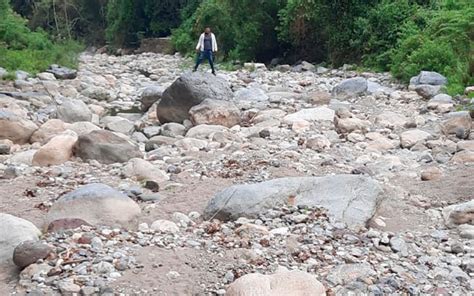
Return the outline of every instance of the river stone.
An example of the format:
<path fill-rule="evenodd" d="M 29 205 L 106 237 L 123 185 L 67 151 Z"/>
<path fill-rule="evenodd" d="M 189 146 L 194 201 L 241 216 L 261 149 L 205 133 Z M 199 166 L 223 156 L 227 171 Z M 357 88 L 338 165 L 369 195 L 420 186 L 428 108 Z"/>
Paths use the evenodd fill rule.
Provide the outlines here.
<path fill-rule="evenodd" d="M 164 88 L 160 86 L 147 86 L 143 91 L 140 98 L 141 106 L 141 111 L 143 112 L 147 112 L 153 104 L 161 100 L 164 90 Z"/>
<path fill-rule="evenodd" d="M 343 222 L 354 228 L 362 226 L 372 217 L 381 198 L 382 189 L 376 181 L 365 176 L 345 175 L 333 175 L 335 176 L 282 178 L 255 184 L 236 185 L 228 188 L 216 194 L 209 202 L 205 210 L 205 218 L 214 217 L 221 220 L 233 220 L 243 217 L 255 218 L 261 213 L 278 205 L 287 204 L 307 206 L 317 206 L 327 208 L 332 221 Z"/>
<path fill-rule="evenodd" d="M 265 92 L 263 89 L 256 87 L 249 87 L 247 88 L 242 88 L 236 91 L 235 94 L 235 99 L 238 103 L 240 101 L 261 102 L 268 101 L 269 97 Z"/>
<path fill-rule="evenodd" d="M 230 127 L 240 124 L 240 111 L 233 102 L 224 101 L 220 100 L 216 100 L 206 99 L 201 103 L 191 108 L 189 112 L 190 118 L 194 125 L 206 124 L 213 125 L 220 125 Z"/>
<path fill-rule="evenodd" d="M 368 88 L 368 83 L 366 79 L 362 77 L 353 77 L 355 78 L 350 78 L 342 81 L 335 87 L 334 88 L 332 92 L 333 96 L 338 97 L 342 97 L 342 98 L 346 97 L 355 96 L 362 94 L 366 92 Z"/>
<path fill-rule="evenodd" d="M 29 265 L 34 263 L 39 260 L 47 257 L 51 251 L 51 248 L 47 244 L 37 241 L 30 240 L 20 243 L 14 250 L 13 257 L 13 261 L 18 267 L 23 268 Z"/>
<path fill-rule="evenodd" d="M 76 134 L 72 131 L 68 131 L 56 136 L 51 139 L 48 143 L 43 146 L 34 154 L 32 162 L 35 165 L 43 166 L 54 165 L 58 165 L 70 160 L 73 154 L 73 148 L 78 138 Z"/>
<path fill-rule="evenodd" d="M 417 93 L 419 95 L 425 99 L 429 99 L 428 100 L 440 94 L 443 88 L 441 87 L 443 86 L 435 85 L 421 84 L 423 85 L 417 85 L 415 86 L 415 90 Z"/>
<path fill-rule="evenodd" d="M 55 202 L 52 206 L 46 217 L 45 226 L 48 227 L 51 222 L 60 219 L 81 219 L 92 225 L 122 226 L 126 228 L 136 226 L 137 218 L 141 212 L 140 208 L 137 203 L 124 194 L 114 189 L 107 185 L 99 183 L 95 183 L 82 186 L 75 190 L 64 195 Z"/>
<path fill-rule="evenodd" d="M 169 178 L 164 171 L 160 170 L 158 167 L 143 159 L 137 158 L 132 158 L 124 168 L 124 174 L 128 177 L 135 177 L 139 181 L 154 181 L 160 183 L 169 180 Z"/>
<path fill-rule="evenodd" d="M 77 76 L 77 71 L 66 67 L 62 67 L 57 65 L 51 65 L 47 71 L 47 72 L 52 73 L 55 77 L 57 79 L 75 79 Z"/>
<path fill-rule="evenodd" d="M 440 74 L 436 72 L 428 71 L 421 71 L 419 75 L 415 76 L 410 79 L 410 85 L 444 85 L 447 83 L 447 78 Z"/>
<path fill-rule="evenodd" d="M 41 233 L 35 225 L 28 221 L 12 215 L 0 213 L 0 265 L 10 264 L 13 257 L 14 250 L 20 243 L 25 241 L 32 240 L 37 241 Z"/>
<path fill-rule="evenodd" d="M 464 224 L 469 224 L 474 225 L 474 200 L 470 200 L 470 201 L 458 204 L 455 204 L 444 208 L 442 212 L 446 224 L 449 228 L 453 228 L 459 225 Z"/>
<path fill-rule="evenodd" d="M 33 143 L 37 142 L 43 144 L 47 143 L 50 140 L 57 135 L 62 133 L 63 132 L 67 129 L 67 124 L 62 121 L 63 120 L 55 119 L 51 119 L 49 120 L 39 127 L 39 129 L 34 132 L 31 137 L 30 142 Z"/>
<path fill-rule="evenodd" d="M 404 132 L 400 134 L 400 139 L 401 147 L 404 148 L 408 148 L 408 149 L 414 146 L 418 143 L 422 143 L 431 137 L 431 134 L 421 130 L 415 129 L 413 130 L 409 130 Z"/>
<path fill-rule="evenodd" d="M 454 112 L 446 114 L 445 119 L 441 125 L 442 132 L 446 135 L 455 135 L 461 139 L 467 139 L 471 133 L 472 125 L 472 119 L 469 113 L 470 112 L 462 111 L 460 112 Z"/>
<path fill-rule="evenodd" d="M 316 108 L 303 109 L 295 113 L 287 115 L 283 118 L 283 122 L 290 124 L 303 120 L 308 121 L 333 121 L 335 116 L 335 111 L 326 107 L 318 107 Z"/>
<path fill-rule="evenodd" d="M 230 296 L 286 296 L 290 295 L 295 296 L 320 296 L 327 295 L 324 286 L 312 275 L 308 273 L 300 271 L 281 271 L 271 275 L 265 275 L 257 273 L 252 273 L 241 277 L 231 284 L 228 288 L 225 295 Z"/>
<path fill-rule="evenodd" d="M 100 130 L 100 128 L 94 124 L 90 122 L 84 121 L 86 122 L 76 122 L 67 126 L 67 129 L 72 131 L 74 132 L 79 136 L 87 134 L 93 131 Z"/>
<path fill-rule="evenodd" d="M 38 128 L 33 122 L 22 118 L 9 111 L 4 109 L 0 109 L 0 141 L 5 139 L 10 140 L 16 144 L 24 144 L 28 143 L 32 135 Z"/>
<path fill-rule="evenodd" d="M 372 276 L 377 275 L 373 268 L 369 263 L 365 263 L 346 264 L 342 264 L 334 268 L 332 272 L 327 276 L 328 281 L 335 285 L 346 285 L 358 280 L 364 280 Z"/>
<path fill-rule="evenodd" d="M 221 100 L 232 100 L 233 94 L 229 84 L 222 78 L 216 77 L 209 73 L 195 72 L 193 73 L 185 73 L 180 77 L 169 87 L 165 90 L 156 110 L 158 119 L 161 123 L 172 122 L 176 122 L 180 123 L 189 118 L 189 110 L 194 106 L 198 105 L 206 99 Z"/>
<path fill-rule="evenodd" d="M 92 121 L 92 113 L 84 102 L 80 100 L 74 99 L 64 98 L 61 105 L 58 105 L 57 110 L 57 117 L 63 121 L 69 123 L 84 121 Z"/>
<path fill-rule="evenodd" d="M 74 147 L 74 154 L 84 160 L 94 159 L 102 163 L 106 164 L 127 162 L 130 158 L 141 158 L 142 154 L 137 146 L 111 132 L 103 130 L 97 130 L 79 137 Z"/>

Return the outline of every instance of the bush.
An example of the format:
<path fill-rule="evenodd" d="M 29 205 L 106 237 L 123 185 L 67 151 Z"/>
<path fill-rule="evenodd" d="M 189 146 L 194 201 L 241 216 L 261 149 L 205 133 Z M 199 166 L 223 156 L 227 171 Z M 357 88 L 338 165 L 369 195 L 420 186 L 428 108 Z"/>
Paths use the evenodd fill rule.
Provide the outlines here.
<path fill-rule="evenodd" d="M 473 56 L 474 40 L 474 8 L 467 6 L 442 6 L 436 10 L 426 10 L 422 9 L 418 11 L 418 17 L 425 20 L 417 24 L 412 21 L 407 21 L 404 25 L 397 45 L 392 54 L 391 70 L 394 75 L 406 82 L 413 76 L 417 74 L 422 70 L 435 71 L 445 75 L 448 79 L 448 92 L 452 94 L 462 93 L 465 85 L 474 83 L 473 73 L 474 65 Z M 448 7 L 455 8 L 448 11 Z"/>
<path fill-rule="evenodd" d="M 220 54 L 229 59 L 258 60 L 268 60 L 279 54 L 279 46 L 277 36 L 276 28 L 278 21 L 277 17 L 280 6 L 278 0 L 265 1 L 261 0 L 244 0 L 240 1 L 220 0 L 205 0 L 201 4 L 189 18 L 181 24 L 179 28 L 173 31 L 173 41 L 177 50 L 185 54 L 192 52 L 194 50 L 197 39 L 206 26 L 211 26 L 218 40 Z"/>

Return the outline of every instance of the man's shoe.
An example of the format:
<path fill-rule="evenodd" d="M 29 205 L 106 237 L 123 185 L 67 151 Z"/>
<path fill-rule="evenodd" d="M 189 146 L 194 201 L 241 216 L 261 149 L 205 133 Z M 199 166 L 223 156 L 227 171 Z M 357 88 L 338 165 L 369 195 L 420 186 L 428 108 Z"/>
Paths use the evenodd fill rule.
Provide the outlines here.
<path fill-rule="evenodd" d="M 215 77 L 216 76 L 216 72 L 213 71 L 212 73 Z"/>

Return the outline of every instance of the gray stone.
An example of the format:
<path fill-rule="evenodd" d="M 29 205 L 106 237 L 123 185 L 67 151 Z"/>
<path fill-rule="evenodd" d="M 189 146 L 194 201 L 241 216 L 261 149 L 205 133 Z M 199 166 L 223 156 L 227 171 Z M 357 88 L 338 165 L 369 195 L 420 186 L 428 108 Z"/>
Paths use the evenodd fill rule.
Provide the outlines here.
<path fill-rule="evenodd" d="M 358 280 L 362 281 L 372 276 L 376 275 L 376 273 L 372 266 L 368 263 L 358 263 L 354 264 L 342 264 L 337 266 L 333 270 L 327 277 L 328 281 L 335 285 L 345 285 L 349 284 Z"/>
<path fill-rule="evenodd" d="M 203 139 L 208 139 L 212 135 L 219 132 L 224 132 L 228 131 L 228 128 L 218 125 L 209 125 L 201 124 L 203 125 L 199 125 L 192 128 L 186 133 L 186 137 L 190 138 Z"/>
<path fill-rule="evenodd" d="M 464 203 L 456 204 L 444 208 L 442 212 L 445 222 L 448 227 L 453 228 L 458 225 L 465 224 L 469 224 L 474 225 L 474 200 L 472 200 Z"/>
<path fill-rule="evenodd" d="M 400 141 L 402 149 L 403 148 L 410 148 L 414 146 L 418 143 L 422 143 L 429 139 L 431 136 L 431 134 L 427 132 L 421 130 L 415 129 L 416 130 L 411 130 L 403 132 L 400 136 Z"/>
<path fill-rule="evenodd" d="M 66 67 L 62 67 L 57 65 L 51 65 L 47 71 L 47 72 L 51 73 L 58 79 L 75 79 L 77 76 L 77 71 Z"/>
<path fill-rule="evenodd" d="M 471 133 L 472 123 L 472 119 L 468 111 L 462 111 L 460 112 L 454 112 L 446 114 L 445 119 L 441 125 L 442 130 L 445 135 L 455 135 L 461 139 L 467 139 Z"/>
<path fill-rule="evenodd" d="M 107 116 L 103 118 L 103 123 L 105 123 L 105 127 L 109 130 L 115 132 L 121 133 L 127 135 L 131 134 L 135 129 L 133 122 L 132 122 L 127 119 L 117 116 Z"/>
<path fill-rule="evenodd" d="M 41 233 L 35 225 L 28 221 L 8 214 L 0 213 L 0 265 L 10 264 L 13 257 L 14 249 L 21 243 L 25 241 L 33 240 L 37 241 Z"/>
<path fill-rule="evenodd" d="M 163 93 L 165 89 L 163 87 L 159 86 L 149 86 L 144 89 L 142 93 L 140 98 L 141 106 L 141 111 L 144 112 L 148 111 L 152 105 L 161 100 Z"/>
<path fill-rule="evenodd" d="M 126 162 L 130 159 L 136 157 L 141 158 L 142 154 L 137 146 L 111 132 L 103 130 L 98 130 L 81 136 L 80 135 L 74 147 L 74 154 L 84 160 L 93 159 L 105 164 Z"/>
<path fill-rule="evenodd" d="M 75 99 L 63 98 L 61 104 L 57 106 L 57 117 L 63 121 L 69 123 L 79 122 L 84 121 L 92 121 L 92 113 L 84 102 L 80 100 Z"/>
<path fill-rule="evenodd" d="M 318 206 L 327 208 L 330 216 L 334 221 L 343 222 L 352 227 L 363 226 L 372 217 L 381 198 L 381 188 L 376 181 L 367 177 L 351 175 L 334 175 L 336 176 L 283 178 L 255 184 L 241 185 L 232 186 L 216 194 L 209 202 L 205 210 L 206 218 L 214 217 L 223 220 L 234 220 L 240 217 L 255 217 L 273 207 L 284 204 L 290 204 L 308 206 Z"/>
<path fill-rule="evenodd" d="M 167 123 L 163 125 L 161 129 L 161 133 L 163 136 L 170 137 L 184 136 L 186 132 L 186 127 L 183 125 L 178 123 L 170 122 L 172 123 Z"/>
<path fill-rule="evenodd" d="M 410 85 L 445 85 L 447 82 L 447 78 L 440 74 L 436 72 L 426 71 L 421 71 L 420 74 L 410 79 Z"/>
<path fill-rule="evenodd" d="M 357 77 L 353 78 L 347 79 L 340 83 L 333 89 L 332 94 L 336 97 L 343 97 L 341 98 L 352 96 L 356 96 L 362 94 L 366 92 L 368 88 L 368 83 L 366 79 L 362 77 Z"/>
<path fill-rule="evenodd" d="M 29 240 L 21 243 L 15 248 L 13 256 L 13 261 L 18 267 L 23 268 L 38 261 L 38 260 L 46 258 L 50 253 L 52 249 L 48 245 L 37 241 Z"/>
<path fill-rule="evenodd" d="M 206 99 L 223 100 L 232 100 L 233 94 L 228 83 L 223 79 L 208 73 L 196 72 L 192 73 L 185 73 L 180 77 L 169 87 L 165 91 L 157 107 L 157 117 L 161 123 L 172 122 L 178 122 L 180 123 L 189 118 L 189 110 L 194 106 L 199 104 Z"/>
<path fill-rule="evenodd" d="M 151 138 L 151 137 L 159 135 L 161 133 L 161 129 L 163 129 L 159 126 L 148 126 L 143 129 L 143 135 L 144 133 L 146 137 Z"/>
<path fill-rule="evenodd" d="M 99 183 L 85 185 L 64 195 L 53 204 L 47 215 L 45 225 L 49 225 L 53 221 L 61 219 L 81 219 L 92 225 L 104 225 L 111 226 L 132 227 L 136 226 L 137 218 L 141 212 L 140 207 L 131 199 L 126 195 L 114 189 L 107 185 Z"/>
<path fill-rule="evenodd" d="M 110 91 L 102 87 L 93 86 L 89 86 L 84 90 L 80 93 L 84 96 L 94 100 L 101 101 L 109 101 L 113 100 L 114 97 L 112 95 Z"/>
<path fill-rule="evenodd" d="M 264 101 L 268 101 L 269 98 L 265 91 L 260 88 L 256 87 L 251 87 L 247 88 L 242 88 L 236 91 L 235 94 L 235 101 L 239 102 L 240 101 L 260 102 Z"/>
<path fill-rule="evenodd" d="M 442 86 L 436 85 L 429 85 L 424 84 L 420 85 L 416 85 L 415 87 L 415 91 L 418 92 L 416 93 L 425 99 L 430 99 L 441 93 L 442 89 L 443 89 Z"/>

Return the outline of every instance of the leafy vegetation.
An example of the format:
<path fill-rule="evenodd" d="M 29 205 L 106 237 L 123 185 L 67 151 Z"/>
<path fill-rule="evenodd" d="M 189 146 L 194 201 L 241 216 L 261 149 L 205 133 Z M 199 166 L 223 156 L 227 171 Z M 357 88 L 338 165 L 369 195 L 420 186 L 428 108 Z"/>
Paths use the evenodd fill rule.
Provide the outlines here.
<path fill-rule="evenodd" d="M 28 28 L 24 19 L 14 13 L 10 8 L 7 0 L 0 0 L 0 66 L 11 71 L 19 69 L 33 73 L 45 70 L 50 64 L 57 63 L 67 66 L 72 67 L 76 65 L 75 56 L 82 48 L 79 43 L 72 40 L 54 43 L 43 30 L 32 31 Z"/>

